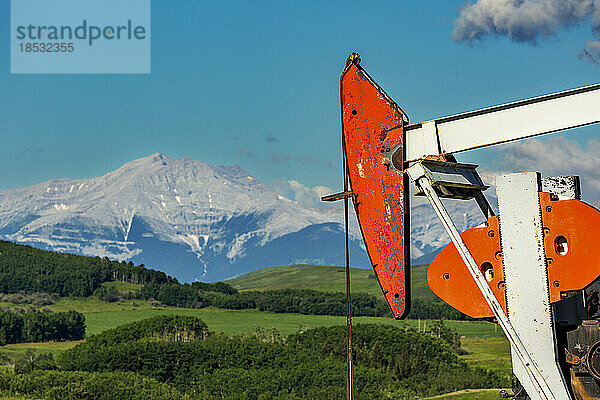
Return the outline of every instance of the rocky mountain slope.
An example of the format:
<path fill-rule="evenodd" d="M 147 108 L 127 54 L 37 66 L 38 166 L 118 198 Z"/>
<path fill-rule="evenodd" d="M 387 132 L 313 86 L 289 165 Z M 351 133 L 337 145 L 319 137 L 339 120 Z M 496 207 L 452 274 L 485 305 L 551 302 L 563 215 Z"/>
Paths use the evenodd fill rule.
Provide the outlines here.
<path fill-rule="evenodd" d="M 183 280 L 220 280 L 263 267 L 296 263 L 309 263 L 329 265 L 342 265 L 344 261 L 342 214 L 340 210 L 313 209 L 285 198 L 237 166 L 212 166 L 189 158 L 175 159 L 157 153 L 150 156 L 130 162 L 115 171 L 90 179 L 56 179 L 30 187 L 0 192 L 0 238 L 49 250 L 129 260 L 162 270 Z M 449 241 L 429 205 L 412 207 L 412 258 L 424 257 Z M 464 229 L 483 221 L 475 205 L 454 201 L 449 206 L 459 228 Z M 369 266 L 357 225 L 354 221 L 351 225 L 351 245 L 352 263 L 356 266 Z"/>

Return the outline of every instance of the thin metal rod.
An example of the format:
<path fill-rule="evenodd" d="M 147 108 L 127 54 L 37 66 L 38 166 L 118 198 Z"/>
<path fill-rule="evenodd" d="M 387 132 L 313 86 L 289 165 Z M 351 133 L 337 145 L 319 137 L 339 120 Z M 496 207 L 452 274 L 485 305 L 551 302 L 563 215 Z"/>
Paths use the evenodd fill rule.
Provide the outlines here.
<path fill-rule="evenodd" d="M 427 178 L 423 176 L 415 180 L 415 184 L 423 190 L 459 253 L 462 259 L 486 301 L 492 310 L 499 324 L 505 333 L 515 352 L 528 373 L 534 385 L 543 399 L 556 399 L 550 388 L 539 370 L 533 361 L 494 294 L 461 237 L 441 201 L 435 192 L 431 184 Z"/>
<path fill-rule="evenodd" d="M 336 201 L 341 200 L 347 197 L 353 197 L 353 192 L 351 191 L 345 191 L 343 192 L 337 193 L 324 196 L 321 197 L 321 201 L 328 202 L 332 202 Z"/>
<path fill-rule="evenodd" d="M 495 214 L 489 203 L 486 198 L 482 191 L 478 191 L 475 196 L 475 199 L 483 214 L 486 219 L 486 220 L 494 216 Z"/>
<path fill-rule="evenodd" d="M 351 309 L 350 284 L 350 273 L 349 250 L 349 205 L 348 196 L 344 196 L 344 212 L 345 234 L 345 263 L 346 283 L 347 317 L 347 390 L 348 400 L 354 400 L 353 369 L 352 328 Z M 344 151 L 344 192 L 349 192 L 348 183 L 349 181 L 347 160 Z"/>

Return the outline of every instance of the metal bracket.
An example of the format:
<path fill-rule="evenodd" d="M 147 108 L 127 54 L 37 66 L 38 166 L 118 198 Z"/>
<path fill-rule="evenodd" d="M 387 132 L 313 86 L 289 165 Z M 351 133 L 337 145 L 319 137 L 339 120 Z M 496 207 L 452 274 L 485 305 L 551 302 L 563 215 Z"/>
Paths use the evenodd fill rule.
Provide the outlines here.
<path fill-rule="evenodd" d="M 467 200 L 474 197 L 487 220 L 494 215 L 493 210 L 482 192 L 489 187 L 484 184 L 476 170 L 477 165 L 443 161 L 430 159 L 424 159 L 412 166 L 419 170 L 419 174 L 427 176 L 438 197 Z M 424 192 L 417 187 L 416 196 L 425 196 Z"/>
<path fill-rule="evenodd" d="M 321 197 L 321 201 L 328 202 L 332 202 L 345 199 L 346 198 L 355 198 L 356 195 L 351 191 L 343 191 L 345 192 L 341 192 L 324 196 Z"/>
<path fill-rule="evenodd" d="M 424 159 L 415 164 L 412 168 L 418 169 L 420 174 L 426 176 L 439 197 L 466 200 L 473 198 L 479 193 L 489 187 L 484 184 L 476 171 L 477 165 L 467 164 L 434 160 L 428 159 Z M 425 195 L 422 189 L 417 188 L 416 196 L 421 196 Z"/>
<path fill-rule="evenodd" d="M 438 134 L 437 125 L 435 120 L 429 121 L 422 124 L 423 136 L 423 157 L 432 154 L 443 154 L 440 146 Z"/>

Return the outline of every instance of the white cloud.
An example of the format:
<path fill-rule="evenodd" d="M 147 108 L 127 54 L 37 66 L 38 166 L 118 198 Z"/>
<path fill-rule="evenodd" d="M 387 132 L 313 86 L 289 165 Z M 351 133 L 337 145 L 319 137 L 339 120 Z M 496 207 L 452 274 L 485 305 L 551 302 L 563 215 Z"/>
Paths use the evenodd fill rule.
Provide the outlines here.
<path fill-rule="evenodd" d="M 284 196 L 290 199 L 311 207 L 322 208 L 331 204 L 325 203 L 321 201 L 321 197 L 335 192 L 334 190 L 325 186 L 318 185 L 312 187 L 306 186 L 296 180 L 276 179 L 273 182 L 274 189 Z"/>
<path fill-rule="evenodd" d="M 514 172 L 536 171 L 541 172 L 543 176 L 579 175 L 581 179 L 582 193 L 585 200 L 592 201 L 600 199 L 600 140 L 592 139 L 582 145 L 574 141 L 563 138 L 549 138 L 544 140 L 536 139 L 530 139 L 504 145 L 498 148 L 501 155 L 499 161 L 495 162 L 495 174 Z"/>
<path fill-rule="evenodd" d="M 591 30 L 596 37 L 600 37 L 600 0 L 478 0 L 473 3 L 468 3 L 461 9 L 459 17 L 455 20 L 454 29 L 451 36 L 454 41 L 473 43 L 495 35 L 508 37 L 511 41 L 534 44 L 538 43 L 539 39 L 545 39 L 556 35 L 558 31 L 583 23 L 591 23 Z M 596 63 L 600 62 L 600 50 L 597 42 L 589 41 L 586 48 L 581 50 L 580 57 Z"/>

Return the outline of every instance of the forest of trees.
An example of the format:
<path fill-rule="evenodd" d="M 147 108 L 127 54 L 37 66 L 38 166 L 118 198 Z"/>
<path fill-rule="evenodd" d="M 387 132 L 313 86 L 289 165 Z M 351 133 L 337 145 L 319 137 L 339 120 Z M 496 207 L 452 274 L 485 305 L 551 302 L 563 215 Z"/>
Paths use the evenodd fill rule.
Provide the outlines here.
<path fill-rule="evenodd" d="M 22 373 L 0 372 L 0 392 L 5 393 L 19 393 L 54 399 L 173 399 L 339 399 L 345 396 L 345 326 L 317 328 L 293 334 L 284 339 L 279 335 L 260 332 L 254 335 L 230 336 L 208 332 L 206 325 L 198 318 L 169 316 L 139 321 L 101 333 L 59 355 L 52 371 L 33 370 Z M 457 335 L 440 322 L 434 326 L 433 333 L 428 334 L 382 325 L 357 325 L 353 328 L 356 389 L 360 399 L 416 398 L 469 388 L 505 387 L 510 383 L 493 372 L 469 367 L 452 348 L 460 345 Z"/>
<path fill-rule="evenodd" d="M 0 312 L 0 345 L 31 342 L 62 341 L 66 341 L 79 340 L 85 338 L 85 317 L 81 313 L 74 311 L 66 311 L 68 312 L 51 313 L 29 312 L 24 314 L 20 314 L 9 312 Z"/>
<path fill-rule="evenodd" d="M 50 295 L 87 297 L 93 295 L 107 301 L 115 301 L 119 299 L 118 291 L 113 287 L 102 286 L 103 282 L 122 281 L 144 285 L 138 294 L 130 294 L 128 298 L 154 299 L 165 305 L 193 308 L 214 307 L 228 309 L 255 309 L 279 313 L 293 313 L 340 316 L 346 313 L 346 298 L 344 293 L 294 289 L 238 292 L 235 288 L 223 282 L 211 283 L 196 282 L 183 284 L 161 272 L 149 269 L 142 265 L 136 266 L 131 263 L 111 261 L 106 258 L 78 256 L 39 250 L 31 247 L 0 241 L 0 293 L 20 293 L 44 292 Z M 408 319 L 452 319 L 461 320 L 469 318 L 442 302 L 414 299 Z M 391 313 L 383 298 L 364 293 L 352 293 L 352 313 L 356 316 L 390 317 Z"/>
<path fill-rule="evenodd" d="M 183 394 L 170 385 L 158 381 L 132 372 L 107 372 L 103 373 L 69 372 L 54 370 L 34 370 L 28 373 L 18 374 L 0 370 L 0 391 L 5 394 L 11 394 L 17 396 L 27 395 L 46 400 L 140 400 L 195 400 L 195 398 Z"/>
<path fill-rule="evenodd" d="M 178 315 L 163 315 L 141 321 L 132 322 L 115 328 L 106 330 L 98 334 L 88 338 L 85 345 L 80 347 L 81 348 L 92 346 L 100 347 L 133 341 L 163 341 L 168 342 L 205 340 L 209 335 L 209 331 L 207 325 L 197 317 Z"/>
<path fill-rule="evenodd" d="M 121 281 L 142 284 L 151 282 L 162 283 L 178 282 L 173 278 L 168 277 L 165 273 L 145 268 L 143 264 L 136 267 L 133 263 L 112 261 L 107 258 L 78 256 L 76 255 L 39 250 L 32 247 L 20 245 L 0 240 L 0 293 L 35 292 L 42 292 L 54 294 L 61 296 L 77 296 L 84 297 L 92 295 L 97 288 L 104 282 L 113 281 Z"/>

